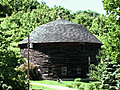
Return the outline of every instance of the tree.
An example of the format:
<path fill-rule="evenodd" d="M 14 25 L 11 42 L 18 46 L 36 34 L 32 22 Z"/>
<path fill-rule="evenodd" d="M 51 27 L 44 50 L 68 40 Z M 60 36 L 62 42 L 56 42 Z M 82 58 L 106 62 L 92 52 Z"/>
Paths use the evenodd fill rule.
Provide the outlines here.
<path fill-rule="evenodd" d="M 0 5 L 1 9 L 0 10 L 2 10 L 2 14 L 1 12 L 2 15 L 0 15 L 5 17 L 6 14 L 10 15 L 9 16 L 13 13 L 17 13 L 18 11 L 22 11 L 22 10 L 26 12 L 27 12 L 28 9 L 33 10 L 33 9 L 37 9 L 39 7 L 40 9 L 39 4 L 37 0 L 0 0 Z"/>
<path fill-rule="evenodd" d="M 119 6 L 118 4 L 120 3 L 119 0 L 102 0 L 103 2 L 104 7 L 107 12 L 108 16 L 106 17 L 103 16 L 101 17 L 96 18 L 92 24 L 92 28 L 90 30 L 96 35 L 97 35 L 104 45 L 102 47 L 101 54 L 102 52 L 101 59 L 102 57 L 101 62 L 98 66 L 93 67 L 96 69 L 90 72 L 92 73 L 89 74 L 90 78 L 92 78 L 100 81 L 100 77 L 103 83 L 102 83 L 103 88 L 105 88 L 105 82 L 107 85 L 111 83 L 112 84 L 115 82 L 111 82 L 111 78 L 114 81 L 116 81 L 116 79 L 112 77 L 106 77 L 108 76 L 109 76 L 109 72 L 106 68 L 110 67 L 108 66 L 111 64 L 113 65 L 120 62 L 120 27 L 119 18 L 116 17 L 119 16 Z M 111 72 L 114 77 L 116 72 L 119 74 L 120 72 L 115 71 L 117 69 L 114 70 L 114 66 L 113 68 L 112 66 L 109 68 L 113 69 L 114 71 L 113 72 Z M 106 62 L 105 59 L 105 58 L 109 57 L 111 60 L 106 63 Z M 107 71 L 106 73 L 102 72 L 101 74 L 101 70 L 103 71 Z M 97 76 L 94 74 L 97 73 Z M 102 77 L 100 76 L 105 75 Z M 107 80 L 109 81 L 107 82 L 106 80 Z M 115 88 L 117 87 L 118 89 L 117 85 Z M 106 64 L 109 63 L 110 63 L 110 64 Z M 95 75 L 96 77 L 93 76 Z M 108 78 L 106 79 L 104 78 Z M 104 68 L 106 69 L 103 69 Z"/>
<path fill-rule="evenodd" d="M 106 17 L 104 15 L 100 15 L 94 19 L 93 20 L 92 24 L 90 28 L 90 30 L 93 34 L 99 36 L 100 38 L 103 34 L 108 32 L 105 28 Z"/>
<path fill-rule="evenodd" d="M 72 22 L 83 25 L 89 29 L 91 29 L 89 28 L 93 25 L 92 24 L 94 17 L 89 16 L 89 14 L 85 13 L 79 13 L 81 14 L 76 14 L 74 17 L 74 19 L 72 19 Z"/>
<path fill-rule="evenodd" d="M 0 17 L 6 17 L 6 13 L 8 15 L 10 15 L 10 8 L 6 5 L 2 5 L 0 2 Z"/>
<path fill-rule="evenodd" d="M 107 50 L 106 49 L 108 56 L 112 58 L 112 60 L 119 61 L 120 61 L 120 45 L 119 47 L 120 43 L 120 25 L 119 27 L 120 23 L 120 17 L 119 19 L 120 15 L 120 7 L 119 9 L 120 1 L 118 0 L 102 0 L 104 8 L 106 11 L 108 15 L 107 20 L 106 18 L 105 29 L 107 29 L 108 33 L 107 33 L 103 35 L 105 38 L 105 46 Z"/>
<path fill-rule="evenodd" d="M 120 14 L 120 13 L 119 10 L 120 12 L 119 4 L 120 6 L 120 1 L 118 0 L 102 0 L 104 8 L 108 14 L 112 13 L 113 14 Z"/>
<path fill-rule="evenodd" d="M 19 90 L 17 89 L 21 90 L 25 90 L 26 88 L 24 81 L 21 80 L 21 75 L 22 73 L 15 70 L 16 67 L 20 64 L 19 62 L 20 58 L 16 56 L 14 51 L 10 50 L 9 49 L 10 43 L 11 41 L 7 39 L 6 38 L 4 33 L 2 29 L 1 28 L 0 26 L 0 79 L 1 77 L 0 82 L 2 81 L 4 82 L 0 84 L 0 88 L 2 86 L 4 89 L 5 90 L 11 86 L 12 90 Z"/>
<path fill-rule="evenodd" d="M 119 24 L 120 26 L 120 6 L 119 8 L 120 4 L 120 0 L 102 0 L 104 8 L 109 16 L 112 15 L 114 15 L 117 22 L 117 24 Z"/>
<path fill-rule="evenodd" d="M 95 17 L 94 18 L 100 15 L 99 13 L 94 11 L 89 10 L 85 11 L 87 10 L 84 11 L 80 11 L 82 10 L 78 11 L 72 14 L 77 15 L 82 13 L 87 14 L 91 17 Z"/>
<path fill-rule="evenodd" d="M 119 65 L 116 61 L 116 63 L 112 63 L 110 59 L 107 59 L 103 62 L 105 62 L 105 67 L 103 68 L 105 68 L 102 75 L 101 80 L 102 83 L 101 88 L 105 89 L 114 90 L 118 90 L 120 87 L 120 63 Z"/>

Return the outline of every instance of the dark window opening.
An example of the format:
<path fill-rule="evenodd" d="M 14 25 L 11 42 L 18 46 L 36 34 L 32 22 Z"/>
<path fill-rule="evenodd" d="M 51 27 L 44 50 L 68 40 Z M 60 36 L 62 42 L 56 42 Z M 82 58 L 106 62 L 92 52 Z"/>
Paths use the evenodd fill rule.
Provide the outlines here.
<path fill-rule="evenodd" d="M 79 66 L 77 69 L 77 74 L 81 74 L 81 68 Z"/>
<path fill-rule="evenodd" d="M 61 75 L 62 74 L 63 75 L 67 75 L 67 67 L 63 66 L 65 67 L 62 67 Z"/>

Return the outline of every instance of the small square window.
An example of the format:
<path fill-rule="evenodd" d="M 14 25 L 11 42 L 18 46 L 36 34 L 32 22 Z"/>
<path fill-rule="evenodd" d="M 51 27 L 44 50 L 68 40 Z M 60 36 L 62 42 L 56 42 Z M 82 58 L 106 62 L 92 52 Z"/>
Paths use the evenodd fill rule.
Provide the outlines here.
<path fill-rule="evenodd" d="M 77 68 L 77 74 L 81 74 L 81 68 Z"/>
<path fill-rule="evenodd" d="M 67 75 L 67 67 L 62 67 L 62 73 L 61 71 L 62 75 Z"/>

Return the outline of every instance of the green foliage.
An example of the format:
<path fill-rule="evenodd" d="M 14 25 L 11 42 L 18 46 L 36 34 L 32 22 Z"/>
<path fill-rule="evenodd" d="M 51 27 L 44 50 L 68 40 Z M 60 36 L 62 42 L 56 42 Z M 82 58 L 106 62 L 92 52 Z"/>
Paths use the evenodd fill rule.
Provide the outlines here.
<path fill-rule="evenodd" d="M 112 63 L 110 59 L 106 59 L 104 62 L 106 63 L 104 72 L 103 73 L 101 79 L 102 85 L 100 86 L 104 89 L 114 90 L 118 90 L 120 87 L 119 88 L 120 84 L 120 64 L 116 63 L 118 62 Z"/>
<path fill-rule="evenodd" d="M 17 13 L 18 11 L 22 11 L 22 10 L 26 12 L 28 9 L 32 10 L 33 9 L 37 9 L 39 6 L 39 4 L 37 0 L 28 0 L 30 1 L 26 0 L 13 0 L 15 1 L 11 0 L 0 0 L 0 6 L 2 9 L 1 8 L 2 13 L 0 13 L 2 16 L 5 16 L 6 14 L 11 15 L 13 13 Z"/>
<path fill-rule="evenodd" d="M 104 70 L 105 70 L 105 64 L 104 59 L 105 59 L 107 55 L 106 56 L 106 51 L 104 51 L 103 47 L 102 49 L 99 53 L 99 54 L 100 55 L 95 57 L 100 60 L 100 64 L 99 62 L 98 65 L 91 64 L 91 66 L 90 64 L 91 70 L 90 69 L 89 74 L 86 74 L 89 76 L 90 80 L 95 81 L 100 81 Z"/>
<path fill-rule="evenodd" d="M 104 65 L 105 67 L 105 63 L 99 63 L 98 66 L 96 66 L 93 64 L 91 64 L 92 69 L 89 73 L 88 75 L 90 79 L 91 80 L 100 81 L 102 76 L 102 74 L 105 68 Z"/>
<path fill-rule="evenodd" d="M 80 87 L 82 83 L 79 81 L 82 79 L 79 78 L 77 78 L 73 81 L 75 81 L 74 86 L 74 87 L 79 88 Z"/>
<path fill-rule="evenodd" d="M 81 78 L 77 78 L 73 81 L 78 82 L 82 81 L 81 80 Z"/>
<path fill-rule="evenodd" d="M 72 22 L 83 25 L 89 29 L 91 29 L 89 28 L 93 25 L 92 24 L 94 17 L 89 16 L 89 14 L 85 13 L 79 13 L 81 14 L 76 14 L 74 19 L 72 19 Z"/>
<path fill-rule="evenodd" d="M 5 14 L 10 15 L 10 10 L 8 6 L 6 5 L 2 5 L 0 1 L 0 17 L 5 17 L 7 15 Z"/>
<path fill-rule="evenodd" d="M 35 64 L 31 63 L 29 63 L 29 68 L 30 66 L 29 73 L 30 75 L 29 76 L 30 80 L 42 80 L 43 78 L 41 73 L 37 71 L 38 69 L 38 68 Z M 25 77 L 27 80 L 27 74 L 28 64 L 27 63 L 21 64 L 18 69 L 19 72 L 19 70 L 23 72 L 23 76 L 25 80 Z"/>
<path fill-rule="evenodd" d="M 102 0 L 104 8 L 107 12 L 109 15 L 110 13 L 120 15 L 120 7 L 119 9 L 120 4 L 120 0 Z"/>
<path fill-rule="evenodd" d="M 77 15 L 82 13 L 83 14 L 87 14 L 91 17 L 95 17 L 94 18 L 99 16 L 100 14 L 94 11 L 89 10 L 85 11 L 80 11 L 82 10 L 78 11 L 72 14 Z"/>
<path fill-rule="evenodd" d="M 27 72 L 28 64 L 26 63 L 23 64 L 22 63 L 18 69 L 19 70 L 24 71 L 22 72 Z M 36 66 L 35 64 L 31 63 L 30 62 L 29 66 L 32 71 Z"/>
<path fill-rule="evenodd" d="M 21 72 L 17 72 L 15 69 L 19 64 L 20 57 L 18 57 L 16 56 L 14 51 L 13 51 L 8 48 L 10 44 L 11 40 L 10 42 L 9 40 L 5 38 L 5 34 L 2 30 L 1 28 L 0 31 L 0 43 L 1 41 L 0 46 L 0 78 L 1 78 L 3 82 L 2 87 L 4 88 L 8 88 L 12 87 L 14 89 L 12 90 L 18 89 L 20 90 L 21 87 L 22 90 L 25 89 L 25 83 L 21 80 L 21 76 L 19 75 L 23 74 Z M 17 87 L 14 87 L 15 86 Z"/>
<path fill-rule="evenodd" d="M 106 23 L 105 28 L 109 31 L 106 33 L 104 33 L 102 37 L 103 37 L 103 39 L 104 47 L 102 47 L 106 49 L 106 53 L 108 57 L 109 57 L 113 60 L 116 61 L 120 61 L 120 45 L 119 47 L 120 43 L 120 26 L 114 23 L 115 22 L 110 22 L 112 21 L 110 20 L 114 18 L 114 16 L 109 17 L 106 21 Z"/>
<path fill-rule="evenodd" d="M 74 17 L 72 20 L 72 22 L 83 25 L 89 29 L 90 29 L 92 25 L 92 21 L 93 22 L 95 18 L 99 17 L 101 15 L 99 13 L 88 10 L 86 11 L 78 11 L 72 14 Z"/>
<path fill-rule="evenodd" d="M 75 79 L 74 83 L 74 87 L 75 87 L 79 90 L 99 90 L 100 88 L 101 82 L 94 82 L 84 83 L 79 81 L 79 79 Z"/>
<path fill-rule="evenodd" d="M 106 50 L 107 56 L 111 58 L 112 60 L 116 61 L 120 61 L 120 17 L 119 19 L 120 15 L 120 7 L 119 9 L 120 1 L 118 0 L 102 0 L 103 2 L 104 9 L 107 11 L 108 17 L 106 19 L 105 25 L 104 29 L 107 30 L 107 33 L 104 33 L 102 37 L 104 37 L 103 41 L 104 43 L 104 47 Z"/>
<path fill-rule="evenodd" d="M 8 84 L 4 84 L 3 81 L 0 81 L 0 90 L 3 90 L 1 89 L 6 90 L 12 90 L 12 87 L 7 85 Z"/>
<path fill-rule="evenodd" d="M 94 19 L 92 23 L 92 27 L 90 29 L 91 32 L 101 40 L 104 45 L 103 44 L 101 52 L 103 54 L 101 55 L 103 58 L 103 55 L 105 60 L 105 57 L 109 57 L 114 61 L 120 61 L 120 27 L 117 23 L 116 17 L 115 16 L 111 14 L 109 17 L 102 16 L 104 15 L 98 17 Z"/>
<path fill-rule="evenodd" d="M 12 90 L 12 87 L 11 86 L 7 86 L 7 84 L 2 84 L 2 86 L 3 90 Z"/>
<path fill-rule="evenodd" d="M 97 35 L 103 43 L 104 45 L 102 47 L 101 54 L 102 52 L 101 58 L 102 56 L 102 64 L 101 62 L 98 66 L 94 66 L 93 71 L 91 71 L 89 75 L 91 79 L 99 80 L 100 81 L 101 77 L 103 80 L 103 78 L 108 76 L 109 74 L 109 73 L 107 70 L 106 76 L 103 77 L 104 73 L 101 71 L 106 71 L 105 68 L 107 67 L 106 64 L 105 60 L 103 60 L 107 57 L 110 57 L 111 58 L 111 62 L 110 60 L 109 63 L 120 62 L 120 25 L 119 18 L 118 18 L 120 15 L 120 9 L 118 3 L 119 5 L 120 1 L 118 0 L 102 0 L 103 2 L 104 7 L 107 12 L 108 16 L 109 17 L 102 17 L 104 16 L 96 18 L 92 25 L 92 28 L 90 29 L 93 33 Z M 114 73 L 117 71 L 115 70 L 112 73 L 114 77 Z M 111 85 L 109 85 L 107 86 L 106 87 L 111 88 L 109 87 Z M 110 67 L 113 69 L 114 69 L 114 67 Z M 110 80 L 111 80 L 109 76 L 108 78 Z M 104 84 L 103 87 L 104 87 L 106 86 Z M 112 82 L 111 82 L 112 84 L 114 83 Z M 120 73 L 119 71 L 118 74 Z M 112 76 L 111 78 L 113 78 Z M 107 83 L 109 83 L 108 81 Z"/>
<path fill-rule="evenodd" d="M 103 15 L 101 15 L 99 16 L 94 19 L 93 20 L 92 24 L 90 28 L 90 31 L 94 34 L 101 37 L 103 34 L 109 32 L 105 29 L 105 25 L 106 17 Z"/>

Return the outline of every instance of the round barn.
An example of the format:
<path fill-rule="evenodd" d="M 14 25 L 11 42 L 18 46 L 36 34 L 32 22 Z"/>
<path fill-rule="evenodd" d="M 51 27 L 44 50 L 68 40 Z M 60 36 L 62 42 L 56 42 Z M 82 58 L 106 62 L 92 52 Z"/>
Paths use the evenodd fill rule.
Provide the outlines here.
<path fill-rule="evenodd" d="M 39 26 L 34 30 L 30 33 L 30 51 L 29 49 L 30 55 L 30 61 L 38 66 L 38 71 L 40 71 L 42 75 L 43 76 L 47 79 L 55 79 L 59 77 L 60 78 L 84 78 L 88 77 L 85 75 L 89 72 L 90 68 L 90 64 L 98 64 L 99 61 L 96 59 L 96 55 L 98 55 L 100 49 L 102 44 L 93 34 L 82 25 L 70 22 L 62 19 L 60 18 L 56 20 Z M 20 42 L 19 46 L 21 50 L 21 55 L 26 58 L 27 58 L 27 50 L 28 37 L 27 37 L 22 41 Z"/>

